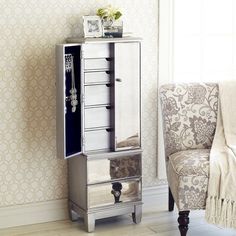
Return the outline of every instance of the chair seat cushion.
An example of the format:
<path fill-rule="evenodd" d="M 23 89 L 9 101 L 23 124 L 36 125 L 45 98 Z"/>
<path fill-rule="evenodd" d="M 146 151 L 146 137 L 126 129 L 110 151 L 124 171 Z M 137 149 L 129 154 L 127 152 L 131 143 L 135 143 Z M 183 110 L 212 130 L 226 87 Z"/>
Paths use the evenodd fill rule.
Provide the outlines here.
<path fill-rule="evenodd" d="M 204 176 L 208 177 L 209 175 L 209 159 L 210 149 L 194 149 L 192 150 L 179 151 L 169 156 L 169 165 L 171 165 L 176 174 L 182 176 Z"/>
<path fill-rule="evenodd" d="M 179 211 L 199 209 L 205 209 L 206 198 L 207 194 L 208 181 L 209 171 L 209 159 L 210 149 L 194 149 L 190 150 L 180 151 L 169 156 L 169 161 L 167 170 L 167 176 L 169 185 Z"/>

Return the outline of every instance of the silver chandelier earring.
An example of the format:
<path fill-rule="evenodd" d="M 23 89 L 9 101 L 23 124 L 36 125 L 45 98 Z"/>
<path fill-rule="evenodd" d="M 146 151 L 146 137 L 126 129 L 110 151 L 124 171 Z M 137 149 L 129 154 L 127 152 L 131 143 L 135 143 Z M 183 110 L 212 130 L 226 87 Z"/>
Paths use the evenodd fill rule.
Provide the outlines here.
<path fill-rule="evenodd" d="M 69 91 L 71 95 L 70 95 L 68 100 L 71 101 L 72 110 L 73 114 L 76 110 L 76 106 L 78 105 L 77 94 L 77 90 L 75 86 L 75 81 L 74 68 L 73 55 L 71 54 L 65 54 L 65 71 L 66 73 L 70 73 L 71 81 L 71 89 Z"/>

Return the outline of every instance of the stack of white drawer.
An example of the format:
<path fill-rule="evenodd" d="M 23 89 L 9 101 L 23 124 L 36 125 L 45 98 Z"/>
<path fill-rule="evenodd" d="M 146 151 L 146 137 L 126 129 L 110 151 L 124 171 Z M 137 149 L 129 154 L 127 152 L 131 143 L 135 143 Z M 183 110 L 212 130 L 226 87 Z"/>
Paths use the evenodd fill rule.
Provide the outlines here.
<path fill-rule="evenodd" d="M 111 101 L 110 97 L 111 91 L 111 76 L 112 64 L 113 62 L 111 57 L 109 48 L 109 44 L 100 44 L 99 46 L 95 45 L 89 45 L 89 47 L 84 46 L 84 83 L 85 105 L 84 115 L 85 119 L 84 127 L 85 127 L 85 137 L 84 143 L 85 147 L 85 151 L 104 150 L 109 150 L 111 147 L 110 140 L 111 130 L 112 130 L 110 118 Z"/>

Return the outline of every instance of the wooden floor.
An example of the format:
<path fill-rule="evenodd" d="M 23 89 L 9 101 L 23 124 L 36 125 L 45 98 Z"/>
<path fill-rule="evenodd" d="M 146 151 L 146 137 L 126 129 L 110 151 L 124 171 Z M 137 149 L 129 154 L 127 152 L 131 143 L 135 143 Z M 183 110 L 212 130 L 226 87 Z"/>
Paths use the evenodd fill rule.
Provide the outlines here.
<path fill-rule="evenodd" d="M 180 236 L 177 227 L 178 225 L 176 221 L 178 215 L 176 211 L 172 212 L 167 211 L 167 194 L 162 194 L 161 196 L 144 199 L 145 203 L 143 207 L 143 215 L 142 222 L 137 225 L 133 224 L 130 216 L 123 216 L 105 219 L 96 221 L 96 228 L 94 233 L 85 233 L 82 220 L 73 223 L 68 220 L 26 226 L 4 229 L 0 230 L 0 236 L 87 236 L 154 236 L 152 235 L 160 236 Z M 206 223 L 204 219 L 204 211 L 192 211 L 190 214 L 190 222 L 188 236 L 236 236 L 236 230 L 223 229 Z"/>

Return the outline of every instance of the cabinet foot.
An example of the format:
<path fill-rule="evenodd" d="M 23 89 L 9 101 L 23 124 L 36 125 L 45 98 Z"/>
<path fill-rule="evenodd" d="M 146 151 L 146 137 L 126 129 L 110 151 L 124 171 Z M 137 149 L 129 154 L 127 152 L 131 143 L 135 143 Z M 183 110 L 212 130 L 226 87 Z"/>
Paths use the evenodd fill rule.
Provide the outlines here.
<path fill-rule="evenodd" d="M 79 216 L 78 215 L 75 211 L 71 210 L 69 210 L 69 219 L 74 222 L 78 220 Z"/>
<path fill-rule="evenodd" d="M 142 205 L 138 205 L 134 206 L 134 213 L 133 211 L 132 216 L 133 222 L 137 224 L 141 222 L 142 216 Z"/>
<path fill-rule="evenodd" d="M 69 219 L 74 222 L 75 221 L 77 221 L 79 217 L 77 213 L 73 210 L 73 204 L 71 203 L 69 203 L 68 206 Z"/>
<path fill-rule="evenodd" d="M 87 214 L 86 216 L 85 214 L 84 220 L 84 224 L 87 232 L 93 232 L 95 228 L 95 220 L 93 215 L 91 214 Z"/>

